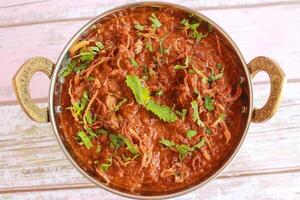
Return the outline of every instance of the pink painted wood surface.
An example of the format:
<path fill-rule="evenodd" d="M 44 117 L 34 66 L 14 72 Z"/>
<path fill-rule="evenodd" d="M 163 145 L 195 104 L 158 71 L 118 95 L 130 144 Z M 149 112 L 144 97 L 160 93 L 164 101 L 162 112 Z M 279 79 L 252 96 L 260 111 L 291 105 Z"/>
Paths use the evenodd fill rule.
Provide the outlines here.
<path fill-rule="evenodd" d="M 74 169 L 70 162 L 66 159 L 57 143 L 50 124 L 38 124 L 29 120 L 17 104 L 10 84 L 12 76 L 21 64 L 31 56 L 45 56 L 55 61 L 62 49 L 73 34 L 90 19 L 97 14 L 114 6 L 133 1 L 129 0 L 116 1 L 108 0 L 104 1 L 96 0 L 16 0 L 8 1 L 0 0 L 0 151 L 0 199 L 123 199 L 115 195 L 97 188 Z M 178 199 L 300 199 L 300 139 L 299 135 L 300 125 L 300 71 L 297 67 L 300 60 L 300 42 L 299 38 L 300 26 L 300 1 L 260 0 L 208 0 L 198 1 L 194 0 L 180 1 L 173 1 L 199 10 L 222 26 L 232 37 L 240 48 L 247 61 L 258 55 L 265 55 L 276 59 L 283 68 L 289 80 L 283 102 L 275 116 L 267 123 L 251 125 L 248 136 L 238 156 L 228 168 L 222 173 L 220 177 L 204 187 Z M 45 76 L 40 73 L 35 76 L 31 84 L 32 96 L 38 98 L 40 102 L 46 102 L 49 82 Z M 269 88 L 266 76 L 259 75 L 254 86 L 254 101 L 256 106 L 262 106 L 266 100 Z M 48 106 L 44 103 L 41 106 Z"/>
<path fill-rule="evenodd" d="M 300 78 L 300 70 L 295 70 L 300 60 L 300 41 L 298 37 L 300 30 L 300 3 L 288 5 L 228 9 L 204 10 L 201 12 L 214 20 L 224 28 L 234 40 L 241 50 L 246 60 L 249 61 L 256 56 L 263 55 L 273 58 L 282 66 L 287 75 L 288 79 L 293 80 Z M 60 11 L 54 14 L 54 9 L 50 14 L 46 12 L 49 19 L 54 20 L 50 23 L 45 22 L 38 24 L 7 27 L 0 28 L 0 56 L 1 60 L 0 77 L 0 101 L 10 101 L 15 100 L 11 85 L 11 78 L 20 65 L 27 59 L 33 56 L 44 56 L 50 58 L 55 62 L 62 49 L 70 38 L 80 27 L 84 25 L 91 16 L 86 14 L 87 11 L 78 16 L 75 12 L 76 20 L 61 18 L 62 21 L 56 22 L 55 14 L 59 15 Z M 38 74 L 32 85 L 32 96 L 35 98 L 42 98 L 47 97 L 48 82 Z M 35 12 L 40 11 L 41 16 L 49 7 L 43 7 L 39 10 L 35 6 L 40 4 L 30 4 L 36 9 Z M 34 20 L 26 10 L 22 12 L 26 16 L 30 16 L 29 20 Z M 255 81 L 268 80 L 267 79 L 255 79 Z M 109 4 L 105 3 L 106 7 L 104 6 L 107 10 Z M 21 21 L 22 17 L 16 17 Z M 35 17 L 39 18 L 39 14 Z M 10 20 L 6 18 L 4 21 Z"/>

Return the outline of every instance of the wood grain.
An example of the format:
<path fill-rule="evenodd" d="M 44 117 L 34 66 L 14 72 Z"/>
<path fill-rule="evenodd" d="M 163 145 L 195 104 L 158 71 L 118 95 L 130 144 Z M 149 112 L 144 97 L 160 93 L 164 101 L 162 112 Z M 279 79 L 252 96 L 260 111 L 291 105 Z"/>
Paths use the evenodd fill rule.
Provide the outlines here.
<path fill-rule="evenodd" d="M 89 184 L 88 181 L 79 174 L 64 156 L 55 138 L 50 124 L 38 124 L 29 120 L 21 110 L 19 106 L 0 106 L 0 113 L 1 118 L 0 127 L 4 127 L 0 130 L 0 192 L 17 187 L 24 187 L 50 185 L 60 185 L 62 186 L 70 184 Z M 282 104 L 277 114 L 269 122 L 262 124 L 252 124 L 250 128 L 250 133 L 243 146 L 240 153 L 230 166 L 222 175 L 224 177 L 236 177 L 249 176 L 258 174 L 279 173 L 283 171 L 300 170 L 300 146 L 298 144 L 300 140 L 300 126 L 298 122 L 300 121 L 300 99 L 294 98 L 294 93 L 300 93 L 300 83 L 291 83 L 286 87 L 287 91 Z M 266 85 L 260 85 L 255 88 L 255 101 L 260 104 L 263 104 L 266 91 L 268 89 Z"/>
<path fill-rule="evenodd" d="M 139 2 L 142 0 L 134 0 L 136 1 L 129 0 L 115 1 L 109 0 L 105 1 L 89 0 L 82 1 L 80 0 L 64 0 L 63 2 L 59 0 L 32 0 L 28 2 L 25 1 L 15 0 L 17 2 L 9 1 L 4 1 L 4 5 L 0 5 L 0 10 L 2 17 L 0 23 L 0 27 L 16 26 L 25 25 L 63 21 L 83 19 L 88 19 L 114 7 L 130 3 Z M 242 0 L 244 1 L 238 0 L 223 1 L 217 0 L 201 0 L 203 1 L 187 0 L 183 1 L 177 0 L 173 0 L 172 2 L 195 9 L 208 10 L 239 8 L 262 7 L 284 5 L 294 5 L 300 3 L 299 1 L 291 0 Z M 171 2 L 166 0 L 163 0 L 159 2 Z M 10 14 L 14 12 L 14 16 Z"/>
<path fill-rule="evenodd" d="M 72 199 L 111 199 L 115 200 L 124 199 L 98 188 L 81 175 L 70 163 L 63 154 L 57 142 L 50 124 L 38 124 L 28 119 L 18 105 L 11 86 L 11 79 L 14 73 L 24 61 L 33 56 L 44 56 L 56 61 L 62 49 L 74 33 L 89 20 L 98 14 L 113 7 L 130 2 L 136 2 L 140 0 L 124 0 L 120 1 L 106 0 L 9 0 L 0 0 L 0 139 L 0 199 Z M 288 82 L 283 102 L 275 116 L 268 122 L 261 124 L 251 124 L 248 136 L 239 154 L 229 167 L 216 179 L 204 187 L 194 192 L 176 199 L 223 199 L 227 200 L 244 199 L 300 199 L 300 134 L 300 72 L 297 65 L 300 61 L 300 42 L 299 38 L 300 26 L 300 0 L 204 0 L 200 1 L 192 0 L 181 1 L 175 0 L 173 2 L 198 10 L 212 19 L 227 31 L 240 48 L 247 62 L 259 55 L 268 56 L 278 61 L 287 75 Z M 38 73 L 31 82 L 31 94 L 41 106 L 46 106 L 49 85 L 49 81 L 44 74 Z M 269 88 L 267 77 L 260 74 L 254 79 L 254 101 L 256 106 L 262 106 L 267 99 Z"/>
<path fill-rule="evenodd" d="M 253 199 L 279 199 L 298 200 L 300 197 L 300 187 L 299 182 L 300 176 L 300 172 L 272 174 L 244 177 L 236 177 L 227 179 L 219 178 L 201 188 L 200 188 L 193 192 L 175 199 L 179 200 L 217 199 L 228 200 Z M 123 200 L 127 199 L 110 193 L 94 186 L 90 185 L 85 188 L 77 188 L 76 186 L 72 188 L 49 190 L 40 190 L 33 192 L 31 191 L 27 192 L 5 193 L 1 195 L 3 199 L 23 200 L 25 196 L 27 200 L 33 200 L 37 199 L 41 200 L 52 199 L 72 200 L 76 199 L 85 200 L 95 199 L 108 200 Z"/>
<path fill-rule="evenodd" d="M 300 80 L 300 70 L 295 70 L 300 60 L 300 41 L 298 37 L 300 30 L 300 4 L 292 5 L 276 6 L 253 8 L 229 9 L 220 11 L 218 10 L 207 10 L 202 12 L 222 26 L 232 37 L 241 50 L 245 58 L 248 62 L 253 58 L 260 55 L 268 56 L 275 59 L 283 68 L 289 80 L 295 79 Z M 33 56 L 44 56 L 49 58 L 55 62 L 60 53 L 67 42 L 76 31 L 88 21 L 79 19 L 81 20 L 38 24 L 27 26 L 21 26 L 5 28 L 0 28 L 0 55 L 1 59 L 0 76 L 0 101 L 13 101 L 15 98 L 11 85 L 11 77 L 24 61 Z M 48 95 L 49 82 L 45 76 L 38 74 L 35 78 L 32 84 L 32 96 L 35 98 L 42 98 Z M 282 24 L 288 31 L 283 31 Z M 267 80 L 257 78 L 255 81 Z M 271 14 L 276 12 L 276 16 Z"/>

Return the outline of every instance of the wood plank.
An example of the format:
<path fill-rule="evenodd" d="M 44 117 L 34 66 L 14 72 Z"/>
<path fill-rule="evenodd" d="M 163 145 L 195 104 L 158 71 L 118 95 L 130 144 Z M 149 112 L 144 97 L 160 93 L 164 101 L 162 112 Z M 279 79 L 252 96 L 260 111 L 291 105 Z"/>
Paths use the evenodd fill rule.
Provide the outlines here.
<path fill-rule="evenodd" d="M 202 12 L 210 17 L 222 26 L 231 35 L 242 51 L 247 61 L 249 61 L 254 57 L 260 55 L 265 55 L 276 59 L 283 68 L 290 80 L 300 78 L 300 71 L 296 70 L 296 63 L 300 63 L 300 41 L 297 34 L 300 32 L 300 5 L 288 5 L 284 6 L 278 6 L 255 8 L 249 8 L 218 10 L 207 10 Z M 45 56 L 55 61 L 62 49 L 73 34 L 83 25 L 88 21 L 80 20 L 74 21 L 61 22 L 4 28 L 0 29 L 0 55 L 2 63 L 0 69 L 0 101 L 13 101 L 15 98 L 11 85 L 11 78 L 20 65 L 27 59 L 33 56 Z M 48 94 L 48 84 L 47 79 L 38 74 L 32 85 L 32 96 L 35 98 L 45 98 Z M 282 24 L 288 31 L 282 32 Z M 266 79 L 257 78 L 256 81 L 261 81 Z M 88 8 L 85 12 L 89 12 Z M 276 12 L 276 15 L 271 14 Z"/>
<path fill-rule="evenodd" d="M 49 185 L 62 185 L 71 184 L 90 185 L 86 179 L 82 177 L 66 159 L 57 143 L 52 130 L 50 124 L 38 124 L 29 120 L 21 110 L 19 106 L 0 106 L 0 136 L 0 191 L 5 191 L 17 187 L 25 187 Z M 295 170 L 300 170 L 300 147 L 299 145 L 300 137 L 299 133 L 300 129 L 300 98 L 295 98 L 295 94 L 300 94 L 300 83 L 289 83 L 286 88 L 286 93 L 282 104 L 277 114 L 269 122 L 262 124 L 252 124 L 250 128 L 250 132 L 238 156 L 221 176 L 226 177 L 235 177 L 255 175 L 257 174 L 280 173 L 284 171 Z M 256 102 L 262 105 L 268 88 L 266 85 L 260 85 L 255 88 Z"/>
<path fill-rule="evenodd" d="M 1 18 L 0 23 L 0 27 L 24 25 L 57 21 L 61 21 L 84 18 L 91 18 L 111 8 L 129 3 L 141 1 L 124 0 L 122 1 L 105 0 L 107 1 L 87 0 L 83 1 L 77 0 L 66 0 L 62 2 L 58 0 L 46 1 L 45 0 L 25 2 L 19 0 L 15 2 L 6 1 L 0 8 Z M 226 1 L 214 0 L 204 0 L 200 1 L 190 0 L 182 1 L 178 0 L 174 0 L 171 2 L 196 9 L 208 10 L 217 9 L 240 8 L 251 7 L 296 4 L 300 2 L 293 0 L 286 1 L 278 0 L 243 0 L 245 1 L 237 0 Z M 14 12 L 14 16 L 10 14 Z"/>
<path fill-rule="evenodd" d="M 286 173 L 266 175 L 253 176 L 229 178 L 218 178 L 193 192 L 177 198 L 172 198 L 177 200 L 196 199 L 216 199 L 228 200 L 239 199 L 283 199 L 296 200 L 300 198 L 300 187 L 299 182 L 300 176 L 300 172 L 295 172 L 293 173 Z M 101 200 L 123 200 L 127 199 L 113 194 L 98 188 L 92 186 L 85 188 L 78 188 L 55 190 L 46 190 L 44 191 L 8 193 L 2 194 L 2 199 L 8 199 L 23 200 L 24 198 L 28 200 L 35 199 L 43 200 L 50 199 L 58 199 L 71 200 L 76 199 L 87 200 L 101 197 Z M 76 192 L 73 190 L 76 189 Z"/>

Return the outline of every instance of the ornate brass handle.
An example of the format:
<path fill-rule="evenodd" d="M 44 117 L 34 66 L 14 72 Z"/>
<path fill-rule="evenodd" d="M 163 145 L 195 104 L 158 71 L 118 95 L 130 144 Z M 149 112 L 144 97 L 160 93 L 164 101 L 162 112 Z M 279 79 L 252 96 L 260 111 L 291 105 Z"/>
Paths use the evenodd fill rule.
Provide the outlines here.
<path fill-rule="evenodd" d="M 254 108 L 252 119 L 253 122 L 257 123 L 265 121 L 269 119 L 274 115 L 278 108 L 282 98 L 283 94 L 283 88 L 286 82 L 286 78 L 284 73 L 278 64 L 273 60 L 269 58 L 260 56 L 262 57 L 257 57 L 252 60 L 248 65 L 248 67 L 253 78 L 258 72 L 263 71 L 264 71 L 269 75 L 271 88 L 269 97 L 265 105 L 261 108 L 260 109 Z"/>
<path fill-rule="evenodd" d="M 13 84 L 17 98 L 21 105 L 24 111 L 29 117 L 35 121 L 44 123 L 49 122 L 48 113 L 48 109 L 46 108 L 40 108 L 35 104 L 31 98 L 29 88 L 29 84 L 32 77 L 35 72 L 39 71 L 44 72 L 49 78 L 51 77 L 53 69 L 54 69 L 54 63 L 49 60 L 49 59 L 42 57 L 33 57 L 24 63 L 17 72 L 13 78 Z"/>

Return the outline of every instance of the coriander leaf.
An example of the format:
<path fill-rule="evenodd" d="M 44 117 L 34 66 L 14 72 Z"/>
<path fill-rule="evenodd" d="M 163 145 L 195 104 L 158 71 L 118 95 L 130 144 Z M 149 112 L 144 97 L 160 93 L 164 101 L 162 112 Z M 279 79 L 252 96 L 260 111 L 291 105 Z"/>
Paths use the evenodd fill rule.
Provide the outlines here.
<path fill-rule="evenodd" d="M 137 102 L 141 105 L 146 105 L 150 100 L 150 93 L 148 89 L 142 85 L 141 81 L 139 79 L 136 75 L 127 75 L 126 78 L 126 82 L 127 86 L 131 89 L 134 95 Z"/>
<path fill-rule="evenodd" d="M 153 52 L 153 49 L 151 39 L 148 40 L 150 41 L 146 44 L 146 48 L 151 52 Z"/>
<path fill-rule="evenodd" d="M 180 23 L 185 26 L 188 27 L 189 27 L 189 23 L 187 19 L 183 19 Z"/>
<path fill-rule="evenodd" d="M 83 95 L 80 101 L 78 102 L 73 103 L 71 109 L 73 113 L 77 116 L 82 117 L 82 113 L 86 106 L 87 106 L 89 98 L 88 95 L 87 91 L 86 90 L 83 94 Z"/>
<path fill-rule="evenodd" d="M 208 135 L 212 135 L 212 130 L 210 128 L 206 127 L 205 129 L 205 133 Z"/>
<path fill-rule="evenodd" d="M 178 64 L 174 66 L 174 69 L 178 70 L 187 68 L 190 62 L 190 58 L 188 56 L 185 58 L 184 65 L 178 65 Z"/>
<path fill-rule="evenodd" d="M 195 145 L 192 147 L 195 149 L 200 149 L 205 145 L 205 141 L 206 141 L 204 137 L 202 137 L 199 142 Z"/>
<path fill-rule="evenodd" d="M 138 154 L 138 147 L 129 140 L 126 136 L 122 135 L 118 134 L 120 135 L 118 135 L 120 139 L 121 138 L 126 145 L 127 147 L 126 149 L 130 151 L 131 153 L 135 155 L 136 154 Z"/>
<path fill-rule="evenodd" d="M 162 138 L 159 142 L 161 144 L 167 147 L 174 147 L 176 145 L 173 141 Z"/>
<path fill-rule="evenodd" d="M 163 90 L 160 90 L 156 92 L 156 96 L 160 96 L 159 97 L 163 95 L 164 94 Z"/>
<path fill-rule="evenodd" d="M 179 154 L 179 159 L 182 160 L 183 160 L 188 153 L 194 151 L 194 149 L 187 145 L 183 144 L 177 144 L 175 147 L 175 148 Z"/>
<path fill-rule="evenodd" d="M 205 98 L 204 107 L 209 111 L 215 110 L 214 109 L 214 105 L 213 102 L 214 104 L 214 99 L 213 98 L 209 96 L 205 96 Z"/>
<path fill-rule="evenodd" d="M 186 133 L 187 137 L 190 138 L 191 138 L 197 134 L 197 131 L 193 130 L 188 130 Z"/>
<path fill-rule="evenodd" d="M 179 65 L 178 64 L 174 66 L 174 69 L 179 70 L 188 68 L 186 67 L 188 66 Z"/>
<path fill-rule="evenodd" d="M 142 31 L 144 30 L 144 26 L 139 23 L 136 23 L 134 26 L 137 30 Z"/>
<path fill-rule="evenodd" d="M 167 48 L 164 48 L 163 43 L 165 39 L 166 39 L 169 34 L 166 34 L 165 36 L 160 39 L 159 38 L 159 43 L 160 47 L 159 51 L 161 54 L 165 54 L 166 52 L 168 55 L 171 47 Z"/>
<path fill-rule="evenodd" d="M 102 134 L 100 135 L 106 135 L 106 137 L 109 133 L 110 132 L 104 129 L 97 129 L 96 132 L 97 136 L 98 135 Z"/>
<path fill-rule="evenodd" d="M 95 80 L 95 77 L 91 76 L 90 76 L 85 80 L 91 81 Z"/>
<path fill-rule="evenodd" d="M 139 66 L 136 60 L 134 59 L 136 58 L 130 58 L 130 61 L 132 65 L 136 68 L 140 67 Z"/>
<path fill-rule="evenodd" d="M 211 81 L 215 81 L 223 77 L 223 68 L 220 74 L 215 75 L 214 72 L 213 68 L 211 68 L 211 75 L 208 79 L 208 81 L 213 82 Z"/>
<path fill-rule="evenodd" d="M 85 119 L 88 124 L 91 125 L 94 123 L 94 119 L 92 117 L 92 113 L 89 111 L 87 111 L 85 115 Z"/>
<path fill-rule="evenodd" d="M 223 122 L 225 120 L 226 116 L 226 114 L 225 113 L 221 113 L 218 118 L 214 123 L 213 126 L 215 126 L 221 122 Z"/>
<path fill-rule="evenodd" d="M 200 118 L 199 114 L 199 110 L 197 101 L 193 100 L 191 103 L 192 109 L 193 109 L 193 113 L 192 117 L 193 121 L 197 123 L 199 126 L 204 127 L 205 127 L 205 125 Z"/>
<path fill-rule="evenodd" d="M 103 172 L 107 172 L 109 168 L 112 164 L 112 157 L 108 157 L 110 158 L 106 159 L 106 163 L 102 163 L 100 166 L 100 168 Z"/>
<path fill-rule="evenodd" d="M 109 136 L 109 137 L 111 144 L 110 142 L 110 147 L 115 149 L 116 151 L 123 143 L 122 139 L 118 136 L 118 135 L 110 133 Z"/>
<path fill-rule="evenodd" d="M 161 26 L 163 25 L 161 23 L 155 15 L 153 12 L 150 17 L 149 18 L 149 19 L 152 23 L 151 27 L 156 29 L 160 27 Z"/>
<path fill-rule="evenodd" d="M 164 105 L 161 105 L 151 100 L 150 100 L 146 106 L 146 109 L 152 112 L 156 115 L 162 120 L 166 122 L 175 122 L 177 120 L 177 116 L 176 115 L 172 110 L 172 109 Z"/>
<path fill-rule="evenodd" d="M 60 77 L 65 77 L 69 75 L 74 69 L 76 65 L 77 64 L 73 61 L 68 60 L 70 61 L 66 64 L 66 66 L 61 69 L 58 75 Z"/>
<path fill-rule="evenodd" d="M 218 69 L 221 69 L 222 68 L 222 64 L 220 63 L 218 63 L 217 66 Z"/>
<path fill-rule="evenodd" d="M 97 137 L 97 133 L 96 135 L 95 133 L 91 128 L 84 126 L 84 127 L 89 135 L 90 136 L 88 136 L 90 140 L 91 140 L 96 137 Z"/>
<path fill-rule="evenodd" d="M 81 129 L 77 134 L 80 138 L 83 143 L 88 150 L 93 146 L 89 138 L 85 133 L 85 131 L 84 133 Z"/>
<path fill-rule="evenodd" d="M 82 52 L 79 54 L 80 56 L 81 61 L 92 61 L 94 58 L 95 54 L 92 52 Z"/>
<path fill-rule="evenodd" d="M 101 42 L 96 42 L 96 46 L 101 50 L 105 47 L 104 46 Z"/>
<path fill-rule="evenodd" d="M 181 113 L 180 111 L 175 111 L 177 115 L 178 114 L 180 117 L 181 115 L 182 121 L 185 121 L 185 117 L 187 113 L 187 109 L 182 109 Z"/>

